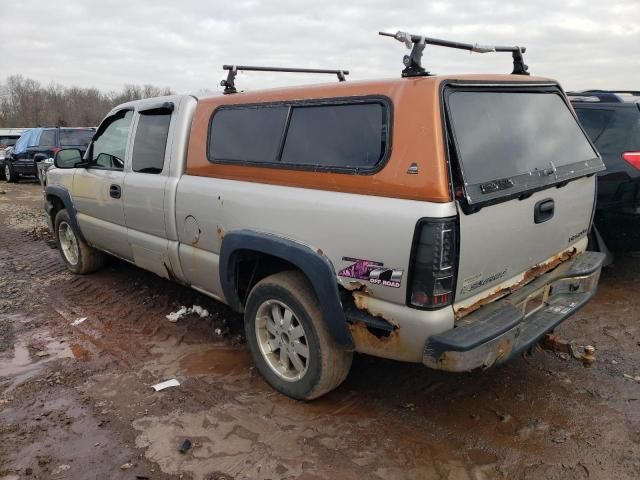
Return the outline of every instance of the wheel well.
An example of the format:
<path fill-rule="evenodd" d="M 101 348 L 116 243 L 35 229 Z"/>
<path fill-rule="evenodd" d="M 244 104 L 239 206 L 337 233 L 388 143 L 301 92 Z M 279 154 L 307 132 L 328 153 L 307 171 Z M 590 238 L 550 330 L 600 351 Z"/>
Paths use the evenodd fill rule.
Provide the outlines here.
<path fill-rule="evenodd" d="M 234 253 L 233 261 L 234 269 L 234 286 L 242 306 L 244 307 L 249 293 L 255 284 L 261 280 L 273 274 L 284 271 L 293 270 L 301 271 L 297 266 L 290 262 L 279 257 L 257 251 L 249 250 L 240 250 Z"/>
<path fill-rule="evenodd" d="M 56 215 L 59 211 L 65 208 L 63 201 L 58 197 L 54 195 L 47 195 L 47 199 L 51 204 L 53 208 L 50 210 L 49 215 L 50 215 L 52 224 L 54 224 Z"/>

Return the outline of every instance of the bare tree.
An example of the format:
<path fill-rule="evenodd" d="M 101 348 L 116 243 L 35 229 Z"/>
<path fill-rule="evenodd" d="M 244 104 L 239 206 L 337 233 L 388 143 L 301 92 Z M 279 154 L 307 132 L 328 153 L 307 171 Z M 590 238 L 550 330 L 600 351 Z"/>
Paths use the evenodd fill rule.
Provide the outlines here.
<path fill-rule="evenodd" d="M 127 84 L 121 91 L 105 93 L 93 88 L 66 87 L 53 83 L 44 88 L 39 82 L 17 75 L 7 77 L 6 82 L 0 84 L 0 127 L 74 126 L 96 126 L 113 106 L 129 101 L 165 95 L 173 94 L 170 88 L 163 88 L 147 84 L 143 86 Z"/>

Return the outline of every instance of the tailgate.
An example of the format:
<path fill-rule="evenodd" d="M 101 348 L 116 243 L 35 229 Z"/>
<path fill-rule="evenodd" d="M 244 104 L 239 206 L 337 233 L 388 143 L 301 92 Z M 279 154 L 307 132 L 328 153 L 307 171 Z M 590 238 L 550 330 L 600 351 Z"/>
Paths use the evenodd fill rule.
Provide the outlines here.
<path fill-rule="evenodd" d="M 447 113 L 450 154 L 456 179 L 456 194 L 459 208 L 460 250 L 454 308 L 459 316 L 475 309 L 478 305 L 498 298 L 523 285 L 586 247 L 595 198 L 595 173 L 605 168 L 602 161 L 577 121 L 564 95 L 556 85 L 462 85 L 450 86 L 445 89 L 444 96 Z"/>

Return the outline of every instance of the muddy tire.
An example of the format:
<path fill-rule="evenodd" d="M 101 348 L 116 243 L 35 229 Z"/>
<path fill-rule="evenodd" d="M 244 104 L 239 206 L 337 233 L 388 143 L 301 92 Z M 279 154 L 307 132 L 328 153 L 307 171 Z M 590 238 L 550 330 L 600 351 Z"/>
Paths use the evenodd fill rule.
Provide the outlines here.
<path fill-rule="evenodd" d="M 64 208 L 56 214 L 54 224 L 55 240 L 63 260 L 70 271 L 77 274 L 86 274 L 97 270 L 102 267 L 105 261 L 105 254 L 91 247 L 83 241 L 72 226 L 68 213 Z"/>
<path fill-rule="evenodd" d="M 5 163 L 4 171 L 4 175 L 7 182 L 11 183 L 15 183 L 18 182 L 19 178 L 19 174 L 15 171 L 12 165 L 8 163 Z"/>
<path fill-rule="evenodd" d="M 352 362 L 353 353 L 340 348 L 334 341 L 326 326 L 314 291 L 306 277 L 298 271 L 286 271 L 269 276 L 256 284 L 251 291 L 247 301 L 244 320 L 247 343 L 258 370 L 273 388 L 294 399 L 309 400 L 320 397 L 339 386 L 347 376 Z"/>

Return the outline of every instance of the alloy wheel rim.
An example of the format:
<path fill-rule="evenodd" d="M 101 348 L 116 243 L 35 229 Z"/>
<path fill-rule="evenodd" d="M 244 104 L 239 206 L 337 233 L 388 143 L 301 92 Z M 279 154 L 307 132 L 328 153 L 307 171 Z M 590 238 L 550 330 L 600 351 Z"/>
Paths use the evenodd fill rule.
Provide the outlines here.
<path fill-rule="evenodd" d="M 306 333 L 301 323 L 289 306 L 277 300 L 267 300 L 258 307 L 256 315 L 255 330 L 258 345 L 263 356 L 271 370 L 284 380 L 292 382 L 301 379 L 307 372 L 309 365 L 309 348 Z"/>
<path fill-rule="evenodd" d="M 78 263 L 79 255 L 79 249 L 77 239 L 69 224 L 65 222 L 61 222 L 59 226 L 58 235 L 61 249 L 65 258 L 70 264 L 75 265 Z"/>

